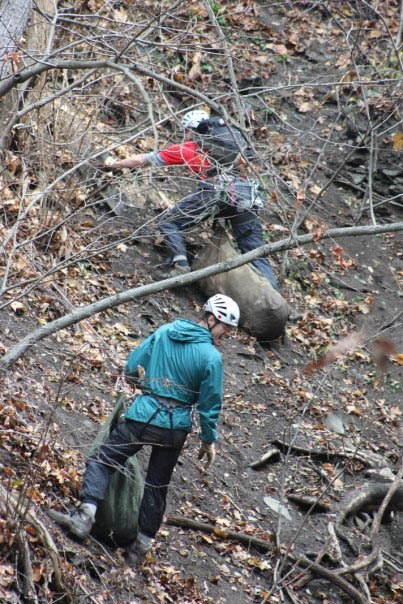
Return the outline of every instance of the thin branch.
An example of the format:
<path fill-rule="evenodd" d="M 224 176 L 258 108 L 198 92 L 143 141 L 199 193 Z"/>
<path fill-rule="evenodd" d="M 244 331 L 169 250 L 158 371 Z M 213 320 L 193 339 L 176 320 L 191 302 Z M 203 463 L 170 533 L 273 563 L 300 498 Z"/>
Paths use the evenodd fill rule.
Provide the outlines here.
<path fill-rule="evenodd" d="M 396 50 L 399 51 L 402 40 L 403 26 L 403 0 L 401 0 L 400 7 L 400 14 L 399 27 L 395 45 L 396 45 Z M 400 56 L 399 53 L 398 56 Z"/>
<path fill-rule="evenodd" d="M 5 127 L 0 140 L 0 149 L 2 149 L 5 144 L 10 132 L 18 123 L 24 115 L 33 110 L 37 109 L 67 93 L 83 83 L 97 71 L 96 69 L 92 69 L 85 75 L 68 86 L 63 88 L 53 95 L 44 98 L 30 105 L 19 111 L 15 112 L 9 122 Z"/>
<path fill-rule="evenodd" d="M 136 63 L 126 64 L 118 64 L 111 60 L 98 61 L 62 60 L 51 63 L 44 62 L 32 67 L 26 68 L 4 79 L 0 87 L 0 98 L 6 95 L 10 90 L 34 76 L 53 69 L 67 70 L 80 69 L 103 69 L 108 68 L 120 70 L 129 68 L 139 73 L 160 81 L 185 93 L 192 97 L 196 98 L 211 107 L 220 114 L 222 114 L 222 108 L 208 97 L 198 91 L 146 68 L 142 67 Z M 326 82 L 319 84 L 313 84 L 307 83 L 303 85 L 306 87 L 344 87 L 350 84 L 355 85 L 357 84 L 356 80 L 352 81 L 342 81 Z M 288 84 L 280 87 L 276 86 L 263 88 L 264 93 L 284 91 L 300 88 L 300 83 L 296 84 Z M 366 81 L 359 83 L 363 86 L 371 86 L 389 83 L 396 83 L 395 78 L 384 78 L 377 80 Z"/>
<path fill-rule="evenodd" d="M 373 176 L 376 169 L 376 160 L 375 137 L 373 129 L 371 132 L 370 149 L 369 157 L 368 174 L 368 201 L 371 219 L 373 225 L 377 225 L 373 206 Z"/>
<path fill-rule="evenodd" d="M 140 37 L 142 34 L 147 33 L 151 26 L 155 21 L 158 21 L 168 13 L 172 11 L 177 8 L 181 4 L 182 4 L 184 0 L 178 0 L 175 4 L 171 6 L 163 12 L 161 12 L 152 19 L 132 38 L 129 41 L 126 45 L 116 56 L 114 60 L 117 63 L 127 51 L 132 44 L 135 43 L 139 44 L 139 43 L 143 42 Z"/>
<path fill-rule="evenodd" d="M 238 89 L 234 68 L 232 58 L 229 51 L 226 37 L 212 9 L 210 0 L 204 0 L 204 4 L 210 20 L 216 30 L 219 39 L 222 44 L 232 85 L 232 91 L 235 96 L 235 100 L 242 129 L 245 129 L 245 107 L 241 100 Z"/>

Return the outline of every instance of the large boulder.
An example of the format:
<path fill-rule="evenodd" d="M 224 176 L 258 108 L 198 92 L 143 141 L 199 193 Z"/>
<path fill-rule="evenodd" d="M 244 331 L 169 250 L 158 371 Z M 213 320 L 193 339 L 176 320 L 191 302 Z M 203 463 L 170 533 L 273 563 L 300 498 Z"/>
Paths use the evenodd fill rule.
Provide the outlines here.
<path fill-rule="evenodd" d="M 285 327 L 290 311 L 289 305 L 279 292 L 278 293 L 268 281 L 249 263 L 238 268 L 200 280 L 199 285 L 203 292 L 208 296 L 218 293 L 230 296 L 237 302 L 240 308 L 240 324 L 247 332 L 263 341 L 275 340 L 283 335 Z M 212 240 L 206 248 L 197 258 L 193 264 L 194 271 L 220 262 L 228 261 L 239 254 L 234 247 L 226 231 L 220 228 L 215 234 Z"/>

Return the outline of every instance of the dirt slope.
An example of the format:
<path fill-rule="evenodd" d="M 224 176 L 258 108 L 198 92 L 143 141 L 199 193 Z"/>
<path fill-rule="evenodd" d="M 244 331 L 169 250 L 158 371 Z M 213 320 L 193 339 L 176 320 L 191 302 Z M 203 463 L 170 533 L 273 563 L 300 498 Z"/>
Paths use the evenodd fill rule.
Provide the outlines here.
<path fill-rule="evenodd" d="M 197 460 L 197 425 L 188 442 L 169 489 L 167 518 L 151 556 L 137 574 L 124 564 L 122 551 L 93 539 L 83 545 L 72 541 L 46 517 L 47 506 L 70 508 L 76 501 L 86 448 L 111 410 L 120 387 L 129 399 L 130 393 L 119 378 L 129 351 L 161 324 L 182 316 L 196 320 L 204 299 L 197 286 L 176 289 L 104 312 L 38 343 L 1 377 L 1 482 L 0 595 L 6 602 L 23 602 L 24 586 L 15 569 L 31 567 L 39 602 L 57 602 L 62 597 L 56 570 L 60 568 L 64 587 L 75 602 L 128 604 L 134 602 L 231 603 L 296 601 L 301 604 L 351 602 L 353 597 L 332 582 L 313 574 L 309 583 L 294 583 L 302 570 L 294 570 L 285 578 L 295 555 L 317 555 L 329 538 L 328 526 L 351 493 L 383 479 L 367 476 L 367 470 L 380 465 L 396 473 L 401 456 L 402 370 L 396 355 L 403 352 L 402 279 L 402 237 L 401 233 L 318 242 L 272 258 L 285 297 L 303 316 L 288 326 L 285 341 L 266 346 L 242 331 L 224 344 L 225 393 L 216 464 L 206 476 Z M 358 148 L 337 174 L 341 152 L 356 144 L 364 127 L 358 112 L 353 127 L 347 118 L 340 121 L 338 144 L 326 141 L 325 130 L 340 119 L 338 99 L 332 95 L 322 110 L 302 112 L 287 92 L 272 94 L 267 133 L 281 144 L 273 159 L 275 194 L 264 215 L 267 242 L 282 237 L 297 215 L 292 187 L 297 190 L 313 165 L 311 198 L 297 208 L 300 218 L 322 186 L 327 188 L 302 222 L 298 232 L 316 231 L 324 223 L 342 227 L 370 221 L 362 196 L 367 187 L 368 153 Z M 140 239 L 124 243 L 77 267 L 65 277 L 82 293 L 81 304 L 160 278 L 163 273 L 163 251 L 158 240 Z M 366 581 L 374 603 L 398 602 L 402 597 L 402 559 L 403 529 L 401 513 L 394 511 L 379 529 L 385 564 Z M 300 85 L 333 77 L 339 48 L 315 37 L 279 63 L 270 75 L 273 87 L 291 76 Z M 1 348 L 7 349 L 40 324 L 70 311 L 45 285 L 39 295 L 27 296 L 23 305 L 0 310 Z M 401 153 L 392 152 L 390 141 L 381 144 L 373 186 L 380 199 L 400 194 L 402 182 Z M 276 4 L 259 13 L 262 23 L 283 35 L 300 22 L 307 33 L 327 24 L 328 13 L 280 10 Z M 108 242 L 119 241 L 162 209 L 151 202 L 128 220 L 111 216 L 104 205 L 95 211 L 98 230 Z M 349 546 L 340 538 L 343 560 L 348 565 L 370 551 L 371 510 L 363 510 L 368 515 L 348 520 Z M 15 513 L 6 498 L 9 492 L 28 494 L 36 518 L 42 521 L 56 543 L 56 558 L 29 516 L 14 526 Z M 360 332 L 353 346 L 335 362 L 304 376 L 303 370 L 309 362 L 321 359 L 333 344 Z M 378 205 L 377 222 L 402 222 L 403 210 L 397 202 Z M 310 513 L 287 495 L 319 496 L 327 508 Z M 211 533 L 171 525 L 172 516 L 200 521 L 219 529 Z M 268 551 L 225 537 L 226 529 L 268 541 Z M 190 235 L 191 249 L 195 252 L 207 243 L 211 224 Z M 280 453 L 274 460 L 254 470 L 249 465 L 274 446 Z M 282 502 L 290 517 L 281 517 L 267 505 L 268 497 Z M 324 92 L 316 85 L 301 102 L 315 105 Z M 330 413 L 336 415 L 343 435 L 325 426 Z M 28 527 L 25 546 L 14 537 L 19 526 Z M 334 555 L 322 561 L 331 570 L 337 566 Z M 314 127 L 320 117 L 324 123 L 320 138 Z M 23 553 L 28 548 L 31 562 L 24 561 Z M 348 576 L 350 583 L 360 589 L 360 583 Z M 267 596 L 281 576 L 283 581 Z"/>

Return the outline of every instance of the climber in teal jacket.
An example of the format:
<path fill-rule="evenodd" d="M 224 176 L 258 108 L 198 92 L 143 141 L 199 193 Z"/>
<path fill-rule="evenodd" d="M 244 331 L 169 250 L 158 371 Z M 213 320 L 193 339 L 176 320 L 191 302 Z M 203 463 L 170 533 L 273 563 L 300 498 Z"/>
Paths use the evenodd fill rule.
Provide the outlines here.
<path fill-rule="evenodd" d="M 124 471 L 125 462 L 145 445 L 152 446 L 138 519 L 138 533 L 136 539 L 126 550 L 126 559 L 130 565 L 135 566 L 142 563 L 163 520 L 169 483 L 175 466 L 192 426 L 192 409 L 196 410 L 199 416 L 201 445 L 198 458 L 207 457 L 206 470 L 211 466 L 215 458 L 215 442 L 217 438 L 217 423 L 221 409 L 223 372 L 221 355 L 217 348 L 239 323 L 239 307 L 231 298 L 217 293 L 205 303 L 203 318 L 197 323 L 182 319 L 160 327 L 130 354 L 125 370 L 126 376 L 141 386 L 142 394 L 136 395 L 123 421 L 112 430 L 108 438 L 87 461 L 86 468 L 80 493 L 81 505 L 71 516 L 54 511 L 52 518 L 61 524 L 77 537 L 84 539 L 88 536 L 94 523 L 97 506 L 105 497 L 110 474 L 117 470 Z"/>
<path fill-rule="evenodd" d="M 221 408 L 223 375 L 221 353 L 214 347 L 212 335 L 207 328 L 188 320 L 178 320 L 171 324 L 163 325 L 130 354 L 125 370 L 127 376 L 138 376 L 138 366 L 145 368 L 145 375 L 141 383 L 143 394 L 135 399 L 128 411 L 126 418 L 165 428 L 182 429 L 190 432 L 192 425 L 192 409 L 194 405 L 199 415 L 200 421 L 201 438 L 203 442 L 211 443 L 217 441 L 217 431 L 216 426 Z"/>

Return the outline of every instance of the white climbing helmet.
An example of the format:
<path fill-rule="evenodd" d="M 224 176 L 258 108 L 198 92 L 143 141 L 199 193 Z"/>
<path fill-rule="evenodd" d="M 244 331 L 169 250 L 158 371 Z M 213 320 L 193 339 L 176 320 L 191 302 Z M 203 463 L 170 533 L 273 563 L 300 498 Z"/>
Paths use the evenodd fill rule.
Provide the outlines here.
<path fill-rule="evenodd" d="M 220 321 L 234 327 L 238 326 L 240 315 L 240 311 L 237 303 L 231 298 L 225 295 L 217 294 L 207 300 L 203 307 L 206 312 L 210 312 Z"/>
<path fill-rule="evenodd" d="M 183 128 L 197 128 L 200 123 L 204 120 L 209 119 L 209 115 L 206 111 L 200 110 L 193 110 L 188 112 L 183 116 L 182 120 L 182 124 Z"/>

